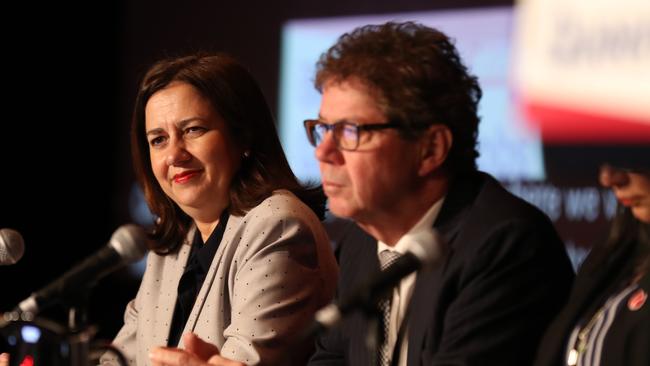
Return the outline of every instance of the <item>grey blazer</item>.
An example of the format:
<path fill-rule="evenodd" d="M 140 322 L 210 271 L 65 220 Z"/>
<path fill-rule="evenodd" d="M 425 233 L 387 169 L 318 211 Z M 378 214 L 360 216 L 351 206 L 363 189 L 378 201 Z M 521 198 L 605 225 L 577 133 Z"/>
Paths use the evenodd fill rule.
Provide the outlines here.
<path fill-rule="evenodd" d="M 286 347 L 294 343 L 303 326 L 312 319 L 313 313 L 333 298 L 338 274 L 337 266 L 324 229 L 312 211 L 288 191 L 280 190 L 242 217 L 230 216 L 220 245 L 216 253 L 183 332 L 193 332 L 203 339 L 218 346 L 222 356 L 252 365 L 276 364 L 286 360 Z M 149 253 L 146 270 L 136 298 L 127 305 L 124 317 L 124 325 L 114 340 L 114 345 L 122 351 L 131 365 L 149 365 L 148 352 L 154 346 L 166 346 L 177 295 L 177 286 L 187 261 L 195 228 L 193 228 L 177 253 L 165 256 Z M 117 364 L 112 357 L 104 355 L 102 364 Z"/>

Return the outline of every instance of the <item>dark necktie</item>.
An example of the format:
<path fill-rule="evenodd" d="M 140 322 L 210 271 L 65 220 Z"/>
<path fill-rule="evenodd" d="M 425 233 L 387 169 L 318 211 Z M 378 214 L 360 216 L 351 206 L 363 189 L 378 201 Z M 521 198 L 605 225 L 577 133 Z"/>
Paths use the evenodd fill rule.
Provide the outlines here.
<path fill-rule="evenodd" d="M 389 366 L 391 351 L 388 346 L 388 342 L 390 325 L 390 318 L 392 295 L 392 290 L 384 298 L 380 300 L 378 306 L 382 313 L 383 317 L 383 323 L 384 339 L 379 349 L 379 361 L 381 366 Z M 398 252 L 389 250 L 385 250 L 379 253 L 380 268 L 383 271 L 395 262 L 402 254 Z"/>

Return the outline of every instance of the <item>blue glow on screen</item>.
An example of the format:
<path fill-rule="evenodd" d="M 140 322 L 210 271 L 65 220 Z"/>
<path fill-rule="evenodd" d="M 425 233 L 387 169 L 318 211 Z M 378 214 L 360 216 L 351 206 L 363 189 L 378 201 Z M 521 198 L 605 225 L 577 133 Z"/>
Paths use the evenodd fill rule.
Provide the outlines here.
<path fill-rule="evenodd" d="M 541 139 L 538 132 L 516 115 L 509 85 L 509 79 L 513 10 L 509 7 L 410 13 L 375 16 L 364 16 L 295 20 L 287 22 L 283 27 L 281 59 L 279 105 L 279 128 L 281 141 L 293 170 L 300 179 L 319 180 L 318 167 L 311 147 L 307 141 L 302 124 L 303 119 L 318 117 L 320 96 L 313 86 L 315 66 L 319 56 L 333 44 L 341 34 L 361 25 L 382 23 L 390 20 L 401 21 L 411 20 L 440 29 L 455 39 L 462 58 L 473 74 L 477 75 L 484 92 L 479 112 L 482 117 L 479 133 L 479 168 L 492 174 L 502 180 L 541 180 L 545 178 Z"/>

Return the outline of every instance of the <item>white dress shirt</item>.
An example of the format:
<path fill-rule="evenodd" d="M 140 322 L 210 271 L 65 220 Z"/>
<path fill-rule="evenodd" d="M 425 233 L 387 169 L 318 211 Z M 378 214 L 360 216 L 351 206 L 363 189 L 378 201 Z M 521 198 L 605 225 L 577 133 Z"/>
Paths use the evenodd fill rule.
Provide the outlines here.
<path fill-rule="evenodd" d="M 415 272 L 401 280 L 400 284 L 394 288 L 391 302 L 390 315 L 390 321 L 388 339 L 388 345 L 391 357 L 397 338 L 400 326 L 404 319 L 414 286 L 416 280 L 417 272 Z M 403 254 L 407 252 L 412 243 L 405 239 L 409 233 L 413 233 L 427 227 L 431 228 L 438 215 L 444 201 L 444 197 L 435 202 L 432 206 L 412 228 L 392 247 L 378 240 L 377 255 L 385 250 L 389 250 L 396 251 Z M 400 348 L 399 366 L 406 366 L 407 362 L 408 342 L 408 329 L 405 329 L 403 339 Z"/>

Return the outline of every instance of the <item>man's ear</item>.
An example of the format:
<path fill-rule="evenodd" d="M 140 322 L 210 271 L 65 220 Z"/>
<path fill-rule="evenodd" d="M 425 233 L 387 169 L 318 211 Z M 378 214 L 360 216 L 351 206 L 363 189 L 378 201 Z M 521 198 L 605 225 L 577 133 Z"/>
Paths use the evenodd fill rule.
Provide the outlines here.
<path fill-rule="evenodd" d="M 440 124 L 433 124 L 420 137 L 420 166 L 418 172 L 419 176 L 425 176 L 438 169 L 442 166 L 446 159 L 453 143 L 453 138 L 450 130 L 446 125 Z"/>

